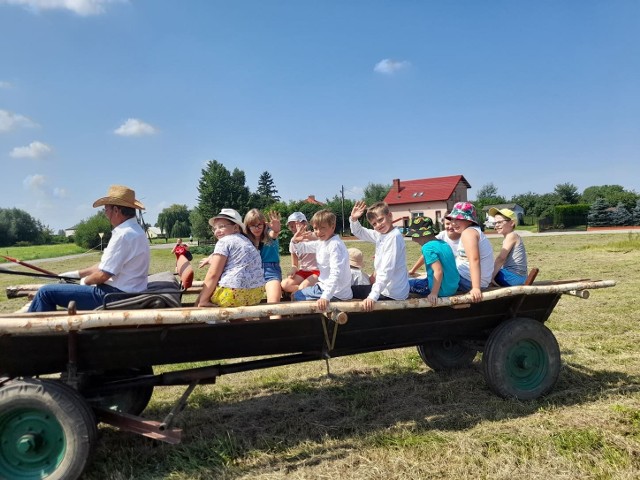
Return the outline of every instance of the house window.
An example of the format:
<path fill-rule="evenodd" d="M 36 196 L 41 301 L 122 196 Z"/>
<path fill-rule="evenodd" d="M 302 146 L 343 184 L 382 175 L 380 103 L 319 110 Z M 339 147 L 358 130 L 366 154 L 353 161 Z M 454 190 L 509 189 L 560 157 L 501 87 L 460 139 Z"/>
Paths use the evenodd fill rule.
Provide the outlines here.
<path fill-rule="evenodd" d="M 441 220 L 441 215 L 442 215 L 440 211 L 436 211 L 436 223 L 439 223 Z"/>
<path fill-rule="evenodd" d="M 412 219 L 418 217 L 423 217 L 424 215 L 424 213 L 422 212 L 411 212 L 412 218 Z"/>

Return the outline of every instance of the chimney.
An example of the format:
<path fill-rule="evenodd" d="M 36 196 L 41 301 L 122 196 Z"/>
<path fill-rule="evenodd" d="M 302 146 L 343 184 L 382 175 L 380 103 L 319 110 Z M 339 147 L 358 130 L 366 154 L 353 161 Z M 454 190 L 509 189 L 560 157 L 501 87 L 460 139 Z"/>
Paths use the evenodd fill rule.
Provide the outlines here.
<path fill-rule="evenodd" d="M 315 195 L 309 195 L 308 197 L 310 201 L 314 203 L 316 202 Z"/>
<path fill-rule="evenodd" d="M 399 193 L 400 191 L 400 179 L 393 179 L 393 183 L 392 188 L 396 193 Z"/>

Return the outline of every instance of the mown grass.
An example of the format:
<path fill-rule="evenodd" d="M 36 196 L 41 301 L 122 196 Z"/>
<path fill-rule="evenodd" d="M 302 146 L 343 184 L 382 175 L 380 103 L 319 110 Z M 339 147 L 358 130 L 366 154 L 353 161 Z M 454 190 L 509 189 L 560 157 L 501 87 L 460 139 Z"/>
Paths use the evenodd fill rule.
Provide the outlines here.
<path fill-rule="evenodd" d="M 45 259 L 59 257 L 69 255 L 84 253 L 87 250 L 74 244 L 66 243 L 64 244 L 29 246 L 17 247 L 0 247 L 0 254 L 14 258 L 23 261 L 27 261 L 37 259 Z M 0 257 L 0 263 L 7 263 L 8 261 Z"/>
<path fill-rule="evenodd" d="M 101 437 L 94 460 L 84 478 L 89 480 L 160 479 L 381 479 L 431 478 L 500 479 L 640 479 L 640 311 L 636 306 L 639 286 L 640 247 L 637 237 L 601 234 L 525 237 L 531 267 L 540 267 L 539 280 L 591 278 L 617 280 L 617 287 L 592 291 L 588 300 L 565 296 L 554 309 L 548 324 L 560 343 L 563 366 L 556 388 L 545 398 L 527 402 L 499 399 L 488 390 L 481 372 L 479 355 L 472 368 L 447 374 L 432 371 L 423 364 L 414 348 L 384 351 L 330 360 L 331 377 L 322 361 L 222 376 L 215 385 L 198 386 L 177 422 L 184 430 L 182 445 L 169 446 L 101 425 Z M 182 392 L 184 387 L 157 388 L 145 415 L 155 419 L 164 418 Z M 169 250 L 152 250 L 154 271 L 170 269 L 174 262 Z M 82 259 L 48 263 L 46 267 L 59 272 L 96 261 L 89 255 Z M 365 253 L 367 271 L 371 270 L 372 245 L 356 243 Z M 418 247 L 408 243 L 409 265 L 418 257 Z M 0 309 L 17 309 L 23 300 L 0 303 Z M 159 371 L 171 370 L 178 366 L 164 366 Z M 497 250 L 501 239 L 491 239 Z"/>

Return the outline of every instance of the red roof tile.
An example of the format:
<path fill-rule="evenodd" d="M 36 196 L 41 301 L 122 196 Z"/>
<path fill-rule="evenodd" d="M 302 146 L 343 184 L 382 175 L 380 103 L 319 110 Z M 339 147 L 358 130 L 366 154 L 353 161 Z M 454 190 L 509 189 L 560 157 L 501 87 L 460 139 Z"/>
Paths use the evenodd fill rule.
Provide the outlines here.
<path fill-rule="evenodd" d="M 436 201 L 444 201 L 449 200 L 457 185 L 461 182 L 468 188 L 472 187 L 462 175 L 412 180 L 394 180 L 392 187 L 386 196 L 384 200 L 387 204 L 392 205 L 418 203 Z"/>

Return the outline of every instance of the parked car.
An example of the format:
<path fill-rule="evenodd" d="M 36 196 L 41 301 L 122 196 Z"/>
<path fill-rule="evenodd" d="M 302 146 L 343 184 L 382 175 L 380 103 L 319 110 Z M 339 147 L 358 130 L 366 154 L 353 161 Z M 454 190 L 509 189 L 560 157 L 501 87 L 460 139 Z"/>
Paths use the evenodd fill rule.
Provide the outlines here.
<path fill-rule="evenodd" d="M 487 216 L 487 218 L 484 223 L 484 227 L 487 229 L 494 229 L 495 225 L 495 221 L 494 217 L 490 216 Z"/>

